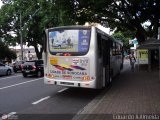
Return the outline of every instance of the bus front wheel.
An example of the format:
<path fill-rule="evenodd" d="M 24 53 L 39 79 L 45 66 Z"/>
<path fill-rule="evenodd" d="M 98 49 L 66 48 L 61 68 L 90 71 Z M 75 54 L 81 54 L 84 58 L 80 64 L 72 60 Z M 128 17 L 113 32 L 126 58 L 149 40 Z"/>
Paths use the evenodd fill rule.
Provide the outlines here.
<path fill-rule="evenodd" d="M 111 75 L 109 78 L 109 84 L 113 83 L 112 82 L 112 78 L 113 79 Z"/>
<path fill-rule="evenodd" d="M 113 79 L 113 70 L 111 70 L 109 76 L 109 84 L 111 84 Z"/>

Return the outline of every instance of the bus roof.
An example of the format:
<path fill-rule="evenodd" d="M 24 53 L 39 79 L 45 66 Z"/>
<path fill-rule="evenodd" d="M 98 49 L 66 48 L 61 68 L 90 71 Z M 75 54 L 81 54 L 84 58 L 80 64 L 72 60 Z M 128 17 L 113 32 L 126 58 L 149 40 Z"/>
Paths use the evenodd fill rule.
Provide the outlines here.
<path fill-rule="evenodd" d="M 107 34 L 107 37 L 111 38 L 111 39 L 120 44 L 123 45 L 123 44 L 120 40 L 116 40 L 115 38 L 111 36 L 106 32 L 104 31 L 104 27 L 101 25 L 97 23 L 93 24 L 81 25 L 74 25 L 64 26 L 60 26 L 46 29 L 48 30 L 48 31 L 56 29 L 65 29 L 78 28 L 92 28 L 93 27 L 101 31 L 98 32 L 101 32 L 105 34 L 106 36 Z"/>
<path fill-rule="evenodd" d="M 46 29 L 48 30 L 59 29 L 63 28 L 64 29 L 68 28 L 66 29 L 75 28 L 91 28 L 91 26 L 87 26 L 79 25 L 71 25 L 69 26 L 61 26 L 50 28 Z"/>

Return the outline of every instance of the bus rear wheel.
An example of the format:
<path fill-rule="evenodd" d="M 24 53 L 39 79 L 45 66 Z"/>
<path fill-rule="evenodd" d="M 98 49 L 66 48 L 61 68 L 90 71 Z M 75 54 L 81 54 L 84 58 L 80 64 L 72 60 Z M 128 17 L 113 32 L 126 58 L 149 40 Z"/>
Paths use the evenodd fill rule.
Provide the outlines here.
<path fill-rule="evenodd" d="M 108 74 L 105 79 L 105 87 L 107 87 L 111 85 L 112 83 L 113 78 L 112 74 Z"/>

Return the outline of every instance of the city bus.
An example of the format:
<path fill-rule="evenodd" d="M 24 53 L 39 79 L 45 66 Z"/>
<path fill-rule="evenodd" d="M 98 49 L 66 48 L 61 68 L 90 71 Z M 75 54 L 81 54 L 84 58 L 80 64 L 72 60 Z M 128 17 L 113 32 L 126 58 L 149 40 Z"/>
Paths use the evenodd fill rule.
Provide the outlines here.
<path fill-rule="evenodd" d="M 122 42 L 116 40 L 105 32 L 102 28 L 96 25 L 92 25 L 88 26 L 65 26 L 46 29 L 45 33 L 46 37 L 44 51 L 43 55 L 44 63 L 44 84 L 62 85 L 60 86 L 77 87 L 88 88 L 99 89 L 103 88 L 112 83 L 112 80 L 114 76 L 118 75 L 123 67 L 123 51 L 122 53 L 123 46 Z"/>

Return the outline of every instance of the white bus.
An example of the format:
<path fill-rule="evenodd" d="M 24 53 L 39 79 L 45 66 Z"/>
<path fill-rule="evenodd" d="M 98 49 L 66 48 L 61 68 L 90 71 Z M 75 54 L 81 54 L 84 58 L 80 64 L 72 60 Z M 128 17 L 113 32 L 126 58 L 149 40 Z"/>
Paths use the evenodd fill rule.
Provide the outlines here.
<path fill-rule="evenodd" d="M 112 82 L 112 78 L 119 73 L 123 66 L 123 61 L 122 48 L 123 44 L 121 42 L 117 41 L 106 33 L 99 27 L 93 26 L 65 26 L 52 28 L 46 30 L 46 36 L 44 52 L 43 56 L 44 58 L 44 84 L 51 84 L 72 87 L 93 88 L 97 89 L 102 88 L 106 86 Z"/>

